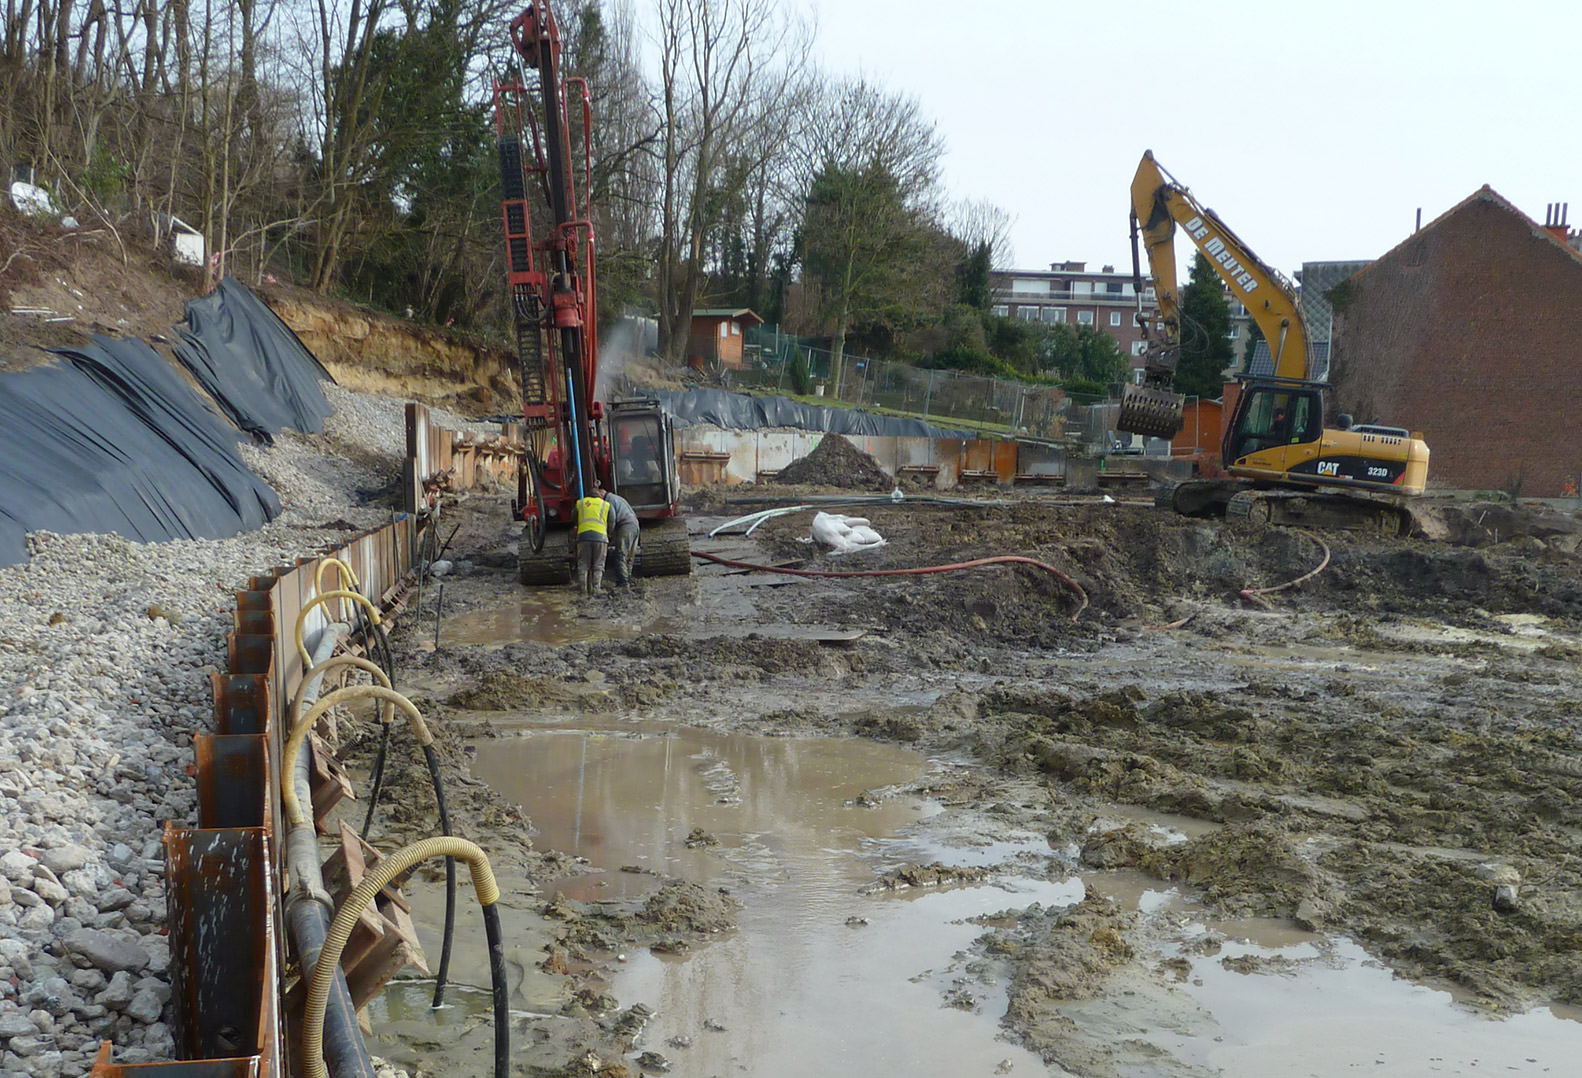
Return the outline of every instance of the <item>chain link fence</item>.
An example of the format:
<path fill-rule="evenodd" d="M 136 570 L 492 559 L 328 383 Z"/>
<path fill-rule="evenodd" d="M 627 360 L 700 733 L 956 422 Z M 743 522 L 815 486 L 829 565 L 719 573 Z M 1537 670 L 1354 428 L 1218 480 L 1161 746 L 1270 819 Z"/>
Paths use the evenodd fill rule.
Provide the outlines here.
<path fill-rule="evenodd" d="M 732 386 L 839 402 L 845 405 L 926 418 L 942 426 L 972 428 L 990 434 L 1003 434 L 1102 445 L 1114 417 L 1101 400 L 1077 400 L 1058 387 L 1032 384 L 950 370 L 936 370 L 846 353 L 839 385 L 831 378 L 831 352 L 803 338 L 782 332 L 776 325 L 749 328 L 744 339 L 743 366 L 724 373 Z"/>

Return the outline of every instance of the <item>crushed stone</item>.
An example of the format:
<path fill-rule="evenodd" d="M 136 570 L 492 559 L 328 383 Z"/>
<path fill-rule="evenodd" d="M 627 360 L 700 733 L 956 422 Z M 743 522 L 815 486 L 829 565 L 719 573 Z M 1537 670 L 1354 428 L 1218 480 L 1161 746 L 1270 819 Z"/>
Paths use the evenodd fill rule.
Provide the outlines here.
<path fill-rule="evenodd" d="M 284 512 L 261 530 L 214 541 L 131 542 L 117 535 L 30 534 L 29 561 L 0 570 L 0 882 L 0 1074 L 77 1076 L 88 1073 L 101 1040 L 112 1041 L 119 1065 L 174 1059 L 162 830 L 166 821 L 190 827 L 198 822 L 192 735 L 214 729 L 210 675 L 227 669 L 226 635 L 232 628 L 236 593 L 250 578 L 338 546 L 390 519 L 405 441 L 404 401 L 354 393 L 326 383 L 323 389 L 335 410 L 318 436 L 283 431 L 269 447 L 242 444 L 243 459 L 280 494 Z M 496 434 L 496 429 L 432 410 L 441 426 Z"/>

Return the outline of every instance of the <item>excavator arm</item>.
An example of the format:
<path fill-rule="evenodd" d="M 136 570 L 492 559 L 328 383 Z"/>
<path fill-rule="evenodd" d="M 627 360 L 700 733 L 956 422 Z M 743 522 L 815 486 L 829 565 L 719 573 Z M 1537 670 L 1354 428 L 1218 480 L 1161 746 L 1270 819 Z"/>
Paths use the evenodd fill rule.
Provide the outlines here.
<path fill-rule="evenodd" d="M 1270 345 L 1276 379 L 1304 380 L 1308 369 L 1308 339 L 1292 286 L 1278 273 L 1264 264 L 1216 214 L 1198 204 L 1187 189 L 1169 176 L 1147 150 L 1139 165 L 1131 187 L 1134 275 L 1139 279 L 1138 296 L 1142 296 L 1139 244 L 1146 253 L 1155 288 L 1157 311 L 1138 313 L 1146 344 L 1143 384 L 1125 388 L 1117 429 L 1159 437 L 1170 437 L 1181 429 L 1184 398 L 1172 389 L 1180 351 L 1180 303 L 1173 241 L 1178 226 L 1207 258 L 1235 296 L 1242 302 Z"/>

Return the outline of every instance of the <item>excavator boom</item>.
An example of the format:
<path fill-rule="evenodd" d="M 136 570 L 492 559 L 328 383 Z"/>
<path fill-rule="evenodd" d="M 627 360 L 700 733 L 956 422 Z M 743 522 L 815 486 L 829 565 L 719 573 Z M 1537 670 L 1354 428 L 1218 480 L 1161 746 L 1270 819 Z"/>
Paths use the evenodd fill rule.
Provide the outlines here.
<path fill-rule="evenodd" d="M 1207 258 L 1262 332 L 1274 358 L 1274 377 L 1291 380 L 1305 379 L 1309 365 L 1309 343 L 1293 288 L 1284 277 L 1263 263 L 1218 216 L 1198 203 L 1184 186 L 1176 182 L 1147 150 L 1140 163 L 1131 186 L 1134 274 L 1141 280 L 1139 245 L 1145 250 L 1155 286 L 1157 312 L 1138 315 L 1148 349 L 1144 361 L 1144 382 L 1124 392 L 1118 430 L 1168 438 L 1181 429 L 1184 398 L 1172 389 L 1180 351 L 1180 299 L 1173 242 L 1178 226 Z"/>

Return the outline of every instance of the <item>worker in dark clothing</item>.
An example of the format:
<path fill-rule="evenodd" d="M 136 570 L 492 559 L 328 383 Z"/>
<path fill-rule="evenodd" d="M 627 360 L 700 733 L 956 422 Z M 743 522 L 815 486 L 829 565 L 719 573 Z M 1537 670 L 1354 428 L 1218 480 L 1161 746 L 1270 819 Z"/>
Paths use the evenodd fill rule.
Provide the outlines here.
<path fill-rule="evenodd" d="M 640 532 L 639 521 L 629 502 L 618 494 L 606 492 L 604 496 L 609 509 L 609 529 L 611 553 L 614 557 L 614 573 L 617 586 L 626 586 L 631 582 L 632 567 Z"/>
<path fill-rule="evenodd" d="M 602 486 L 595 480 L 592 490 L 576 503 L 577 534 L 578 546 L 577 581 L 580 593 L 591 596 L 600 592 L 608 549 L 610 506 L 604 499 Z"/>

